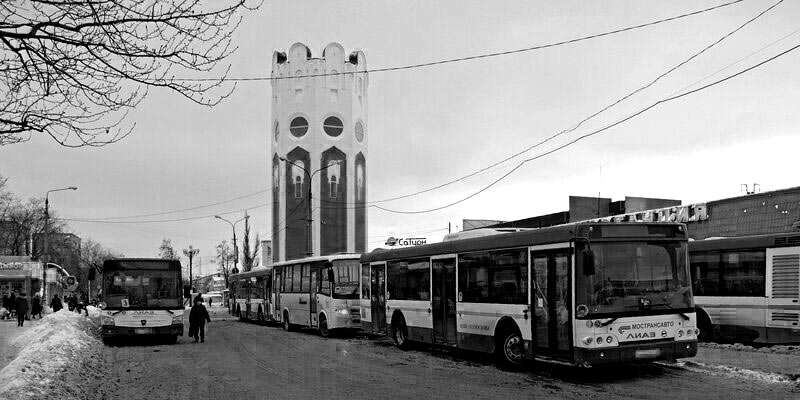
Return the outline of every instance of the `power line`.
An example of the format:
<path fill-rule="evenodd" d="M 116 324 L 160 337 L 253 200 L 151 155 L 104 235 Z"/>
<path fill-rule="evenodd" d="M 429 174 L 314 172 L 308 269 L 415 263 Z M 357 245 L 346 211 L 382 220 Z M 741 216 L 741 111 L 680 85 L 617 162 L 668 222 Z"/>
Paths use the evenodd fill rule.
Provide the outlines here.
<path fill-rule="evenodd" d="M 267 189 L 258 191 L 233 198 L 216 202 L 188 208 L 176 209 L 167 211 L 144 214 L 113 217 L 89 218 L 73 218 L 76 220 L 82 220 L 83 222 L 94 221 L 98 221 L 115 220 L 137 218 L 157 216 L 196 210 L 228 203 L 262 194 L 268 191 Z"/>
<path fill-rule="evenodd" d="M 399 66 L 368 69 L 361 71 L 326 73 L 279 77 L 247 77 L 231 78 L 227 77 L 215 78 L 174 78 L 170 81 L 211 81 L 215 82 L 232 81 L 240 82 L 245 81 L 267 81 L 306 78 L 347 75 L 366 73 L 387 72 L 420 68 L 486 58 L 502 56 L 545 49 L 565 45 L 639 29 L 705 13 L 740 3 L 745 0 L 736 0 L 707 8 L 645 23 L 626 27 L 604 32 L 556 42 L 517 49 L 497 52 L 485 53 L 469 56 Z"/>
<path fill-rule="evenodd" d="M 518 164 L 499 178 L 475 192 L 465 197 L 453 202 L 434 208 L 423 210 L 416 210 L 410 211 L 389 209 L 375 205 L 370 206 L 387 212 L 401 214 L 419 214 L 432 212 L 448 208 L 468 200 L 489 189 L 513 173 L 527 163 L 549 155 L 574 144 L 586 138 L 596 135 L 616 126 L 624 123 L 658 106 L 701 91 L 716 85 L 720 84 L 768 63 L 797 49 L 800 45 L 799 44 L 752 66 L 721 79 L 692 90 L 687 91 L 673 96 L 664 98 L 628 116 L 613 123 L 578 137 L 564 144 L 539 155 L 526 159 Z"/>
<path fill-rule="evenodd" d="M 217 215 L 226 215 L 244 211 L 248 211 L 264 207 L 267 205 L 265 204 L 260 204 L 254 206 L 242 209 L 200 216 L 179 218 L 138 221 L 113 221 L 105 220 L 65 218 L 61 218 L 60 220 L 74 222 L 92 223 L 115 224 L 128 224 L 151 223 L 179 222 L 209 218 L 213 218 Z"/>

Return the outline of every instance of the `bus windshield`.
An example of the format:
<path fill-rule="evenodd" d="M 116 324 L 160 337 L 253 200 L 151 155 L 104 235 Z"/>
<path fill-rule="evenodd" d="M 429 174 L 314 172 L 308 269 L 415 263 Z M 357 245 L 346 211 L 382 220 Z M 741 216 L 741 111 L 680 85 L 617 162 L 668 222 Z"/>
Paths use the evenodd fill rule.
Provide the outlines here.
<path fill-rule="evenodd" d="M 119 308 L 124 307 L 133 309 L 140 308 L 173 308 L 182 306 L 179 290 L 179 271 L 174 271 L 125 269 L 127 270 L 112 271 L 104 274 L 104 301 L 109 308 Z"/>
<path fill-rule="evenodd" d="M 359 260 L 354 259 L 352 260 L 337 260 L 333 261 L 334 286 L 333 297 L 339 299 L 358 299 L 358 295 L 360 274 L 359 269 Z"/>
<path fill-rule="evenodd" d="M 687 243 L 677 242 L 611 242 L 591 243 L 591 249 L 594 254 L 594 269 L 593 273 L 576 268 L 576 304 L 587 306 L 589 313 L 587 317 L 646 314 L 654 310 L 674 310 L 678 312 L 691 311 L 693 303 L 686 262 Z"/>

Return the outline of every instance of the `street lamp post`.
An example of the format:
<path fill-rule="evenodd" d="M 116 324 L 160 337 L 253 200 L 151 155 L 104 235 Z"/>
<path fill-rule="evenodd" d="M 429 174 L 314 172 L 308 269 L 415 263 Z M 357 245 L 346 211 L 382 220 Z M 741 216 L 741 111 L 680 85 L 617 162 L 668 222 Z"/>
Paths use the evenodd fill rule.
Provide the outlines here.
<path fill-rule="evenodd" d="M 45 212 L 44 235 L 44 251 L 40 258 L 45 258 L 42 261 L 45 266 L 42 282 L 44 297 L 42 301 L 43 306 L 47 304 L 48 291 L 47 290 L 47 265 L 49 262 L 49 200 L 49 194 L 53 192 L 69 190 L 77 190 L 78 188 L 74 186 L 49 190 L 46 192 L 45 203 Z"/>
<path fill-rule="evenodd" d="M 231 271 L 231 273 L 238 273 L 238 251 L 236 234 L 235 227 L 236 224 L 244 220 L 249 218 L 249 215 L 246 215 L 238 220 L 234 222 L 232 222 L 218 215 L 215 215 L 215 218 L 226 222 L 231 225 L 233 235 L 234 255 L 234 270 Z"/>
<path fill-rule="evenodd" d="M 312 224 L 313 220 L 312 215 L 312 184 L 311 182 L 314 175 L 324 170 L 340 163 L 340 161 L 332 162 L 325 166 L 317 169 L 311 172 L 302 165 L 300 165 L 283 157 L 279 157 L 279 160 L 302 169 L 308 179 L 308 189 L 307 193 L 308 211 L 308 218 L 306 219 L 307 225 L 307 250 L 306 254 L 308 257 L 313 256 L 312 235 Z M 288 215 L 284 218 L 288 219 Z"/>
<path fill-rule="evenodd" d="M 189 262 L 190 266 L 189 270 L 190 286 L 190 290 L 192 291 L 194 290 L 193 273 L 193 257 L 199 253 L 199 249 L 193 248 L 191 244 L 188 249 L 183 249 L 183 254 L 189 258 Z"/>

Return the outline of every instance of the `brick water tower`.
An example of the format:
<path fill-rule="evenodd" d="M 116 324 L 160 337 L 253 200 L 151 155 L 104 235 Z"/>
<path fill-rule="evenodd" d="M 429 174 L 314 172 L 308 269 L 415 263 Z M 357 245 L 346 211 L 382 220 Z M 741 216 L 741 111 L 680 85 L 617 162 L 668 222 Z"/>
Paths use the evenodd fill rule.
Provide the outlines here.
<path fill-rule="evenodd" d="M 347 54 L 341 44 L 333 43 L 326 46 L 319 57 L 313 57 L 310 49 L 302 43 L 294 43 L 286 53 L 274 51 L 272 61 L 272 112 L 271 120 L 272 220 L 273 260 L 277 262 L 311 256 L 325 255 L 343 252 L 362 252 L 366 250 L 367 239 L 366 186 L 366 166 L 368 131 L 367 110 L 367 94 L 368 80 L 364 52 L 357 51 Z"/>

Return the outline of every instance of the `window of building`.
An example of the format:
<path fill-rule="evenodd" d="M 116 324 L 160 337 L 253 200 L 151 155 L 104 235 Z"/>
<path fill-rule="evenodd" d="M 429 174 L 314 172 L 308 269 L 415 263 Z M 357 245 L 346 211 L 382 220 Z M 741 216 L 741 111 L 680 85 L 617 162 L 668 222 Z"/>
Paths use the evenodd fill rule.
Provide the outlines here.
<path fill-rule="evenodd" d="M 355 136 L 358 142 L 363 142 L 365 135 L 363 125 L 361 121 L 358 121 L 355 126 Z"/>
<path fill-rule="evenodd" d="M 290 126 L 290 131 L 293 136 L 298 138 L 303 137 L 307 133 L 308 129 L 308 123 L 306 119 L 302 117 L 296 117 L 291 121 Z"/>
<path fill-rule="evenodd" d="M 299 176 L 295 178 L 294 189 L 294 195 L 296 199 L 299 199 L 303 197 L 302 192 L 302 180 Z"/>
<path fill-rule="evenodd" d="M 430 300 L 430 268 L 428 259 L 419 259 L 417 260 L 412 260 L 392 261 L 387 263 L 387 289 L 389 293 L 389 299 L 396 300 Z"/>
<path fill-rule="evenodd" d="M 337 197 L 337 180 L 336 176 L 331 176 L 330 181 L 330 198 L 332 199 L 336 199 Z"/>
<path fill-rule="evenodd" d="M 510 304 L 523 304 L 527 302 L 528 285 L 527 270 L 527 252 L 523 249 L 514 249 L 488 252 L 478 252 L 459 255 L 459 288 L 461 301 L 466 302 Z"/>
<path fill-rule="evenodd" d="M 699 252 L 692 253 L 690 257 L 693 288 L 694 294 L 700 296 L 729 296 L 760 297 L 765 295 L 766 255 L 764 250 L 745 250 L 743 251 L 721 251 Z"/>
<path fill-rule="evenodd" d="M 338 137 L 343 131 L 343 124 L 341 120 L 337 117 L 331 116 L 324 120 L 323 128 L 326 133 L 330 136 L 334 137 Z"/>

